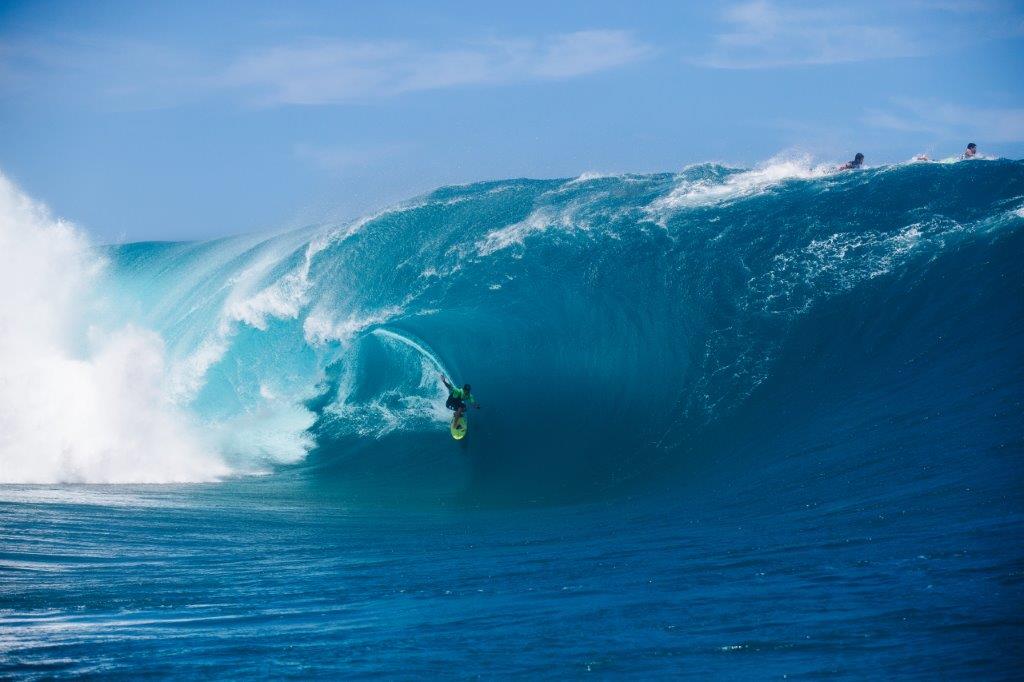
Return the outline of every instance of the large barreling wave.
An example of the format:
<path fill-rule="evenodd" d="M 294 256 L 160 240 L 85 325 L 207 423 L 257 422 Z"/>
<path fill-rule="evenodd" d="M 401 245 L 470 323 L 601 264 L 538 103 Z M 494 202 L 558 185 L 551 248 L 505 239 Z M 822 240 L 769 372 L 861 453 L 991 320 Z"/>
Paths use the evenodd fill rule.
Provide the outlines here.
<path fill-rule="evenodd" d="M 200 243 L 140 243 L 91 249 L 74 228 L 52 218 L 4 180 L 0 189 L 0 284 L 4 291 L 0 323 L 0 478 L 5 482 L 158 482 L 219 480 L 232 475 L 296 471 L 354 489 L 536 499 L 577 499 L 675 480 L 682 487 L 692 471 L 775 467 L 843 441 L 843 455 L 867 464 L 896 439 L 924 453 L 941 439 L 973 453 L 1020 445 L 1019 411 L 1022 380 L 1024 162 L 978 161 L 953 164 L 917 163 L 835 174 L 800 163 L 772 163 L 749 171 L 705 163 L 674 174 L 579 177 L 571 180 L 512 180 L 448 187 L 350 223 L 318 225 L 274 236 L 245 236 Z M 472 385 L 483 409 L 470 414 L 470 436 L 460 445 L 448 436 L 441 374 Z"/>

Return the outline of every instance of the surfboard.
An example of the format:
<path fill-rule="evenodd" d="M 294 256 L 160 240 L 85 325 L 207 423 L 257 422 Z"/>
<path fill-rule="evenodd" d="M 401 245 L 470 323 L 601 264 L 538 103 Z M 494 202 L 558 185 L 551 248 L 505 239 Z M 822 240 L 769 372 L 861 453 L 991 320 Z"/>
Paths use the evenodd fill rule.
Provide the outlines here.
<path fill-rule="evenodd" d="M 454 416 L 451 425 L 450 432 L 453 439 L 460 440 L 465 437 L 468 429 L 468 416 L 464 414 L 458 424 L 456 425 Z"/>

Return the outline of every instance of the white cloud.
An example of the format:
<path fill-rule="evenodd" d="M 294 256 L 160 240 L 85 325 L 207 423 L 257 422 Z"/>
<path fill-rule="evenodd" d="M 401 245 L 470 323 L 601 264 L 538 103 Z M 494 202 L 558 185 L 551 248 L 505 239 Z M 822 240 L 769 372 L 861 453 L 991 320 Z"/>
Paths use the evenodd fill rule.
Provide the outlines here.
<path fill-rule="evenodd" d="M 961 48 L 987 41 L 1024 36 L 1024 14 L 1019 3 L 996 0 L 919 0 L 905 3 L 865 2 L 853 4 L 801 2 L 797 0 L 750 0 L 729 6 L 720 16 L 723 28 L 713 35 L 710 48 L 691 62 L 714 68 L 746 69 L 825 64 L 920 56 Z"/>
<path fill-rule="evenodd" d="M 190 52 L 136 40 L 105 39 L 68 33 L 57 33 L 44 40 L 27 38 L 0 40 L 0 98 L 34 96 L 63 102 L 75 98 L 101 101 L 119 110 L 156 109 L 176 105 L 200 95 L 206 91 L 203 82 L 211 66 L 198 55 Z"/>
<path fill-rule="evenodd" d="M 334 174 L 343 174 L 353 170 L 379 164 L 394 158 L 404 150 L 402 146 L 395 144 L 389 144 L 372 147 L 368 146 L 334 146 L 314 145 L 302 143 L 294 146 L 293 151 L 296 158 L 303 160 L 324 171 Z"/>
<path fill-rule="evenodd" d="M 571 78 L 613 68 L 650 56 L 653 52 L 652 48 L 635 40 L 630 33 L 622 31 L 582 31 L 553 36 L 540 46 L 540 52 L 532 68 L 533 75 L 544 78 Z"/>
<path fill-rule="evenodd" d="M 1024 108 L 989 108 L 978 106 L 969 106 L 929 99 L 925 100 L 894 99 L 889 108 L 867 110 L 864 122 L 874 127 L 920 134 L 926 134 L 945 139 L 975 139 L 979 142 L 1001 143 L 1024 142 Z"/>
<path fill-rule="evenodd" d="M 609 70 L 649 57 L 655 50 L 625 30 L 587 30 L 536 37 L 468 42 L 443 48 L 404 41 L 307 40 L 267 47 L 252 47 L 239 53 L 220 55 L 133 41 L 105 40 L 86 35 L 56 34 L 44 39 L 0 39 L 0 97 L 21 97 L 29 94 L 54 98 L 78 97 L 100 101 L 117 109 L 162 108 L 201 98 L 227 94 L 267 105 L 311 105 L 359 102 L 413 92 L 530 81 L 569 79 Z"/>
<path fill-rule="evenodd" d="M 925 53 L 924 44 L 901 27 L 863 20 L 864 8 L 860 7 L 855 11 L 835 7 L 782 5 L 768 0 L 754 0 L 729 7 L 722 16 L 729 29 L 715 35 L 710 51 L 694 61 L 705 66 L 736 69 L 765 68 L 799 65 L 817 65 L 919 55 Z"/>
<path fill-rule="evenodd" d="M 232 62 L 217 80 L 219 86 L 254 91 L 261 103 L 292 105 L 334 104 L 392 96 L 404 93 L 474 85 L 571 78 L 596 73 L 640 60 L 654 51 L 627 32 L 611 30 L 594 30 L 552 35 L 544 38 L 484 42 L 447 49 L 432 49 L 404 42 L 364 42 L 322 41 L 276 47 L 252 52 Z"/>

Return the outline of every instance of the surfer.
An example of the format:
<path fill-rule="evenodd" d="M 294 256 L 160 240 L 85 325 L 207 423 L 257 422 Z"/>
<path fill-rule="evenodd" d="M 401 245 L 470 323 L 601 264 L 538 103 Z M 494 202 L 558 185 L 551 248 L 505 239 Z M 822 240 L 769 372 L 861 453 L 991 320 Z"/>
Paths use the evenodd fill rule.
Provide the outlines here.
<path fill-rule="evenodd" d="M 846 163 L 838 167 L 837 170 L 845 170 L 858 169 L 862 167 L 864 159 L 864 154 L 857 152 L 853 160 Z"/>
<path fill-rule="evenodd" d="M 467 408 L 467 403 L 472 403 L 476 409 L 481 409 L 471 392 L 471 386 L 467 382 L 461 389 L 454 386 L 449 381 L 446 376 L 442 374 L 441 379 L 449 393 L 446 403 L 447 408 L 455 411 L 454 423 L 461 419 Z"/>
<path fill-rule="evenodd" d="M 963 160 L 968 160 L 976 157 L 977 153 L 977 146 L 974 142 L 970 142 L 958 159 Z M 919 161 L 932 161 L 927 155 L 919 155 L 914 158 Z"/>

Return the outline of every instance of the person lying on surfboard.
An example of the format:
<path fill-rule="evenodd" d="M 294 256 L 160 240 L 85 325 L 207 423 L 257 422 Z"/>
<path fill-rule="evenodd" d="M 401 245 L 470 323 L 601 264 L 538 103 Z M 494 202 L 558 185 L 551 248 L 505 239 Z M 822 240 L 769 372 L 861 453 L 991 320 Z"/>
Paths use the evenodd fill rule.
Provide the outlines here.
<path fill-rule="evenodd" d="M 465 384 L 461 389 L 453 386 L 449 381 L 446 376 L 442 374 L 441 379 L 449 393 L 446 403 L 447 408 L 455 411 L 455 424 L 461 418 L 467 408 L 467 403 L 471 403 L 479 410 L 480 406 L 472 395 L 470 384 Z"/>
<path fill-rule="evenodd" d="M 846 163 L 835 169 L 840 171 L 845 170 L 859 169 L 863 166 L 864 158 L 864 154 L 857 152 L 853 160 Z"/>

